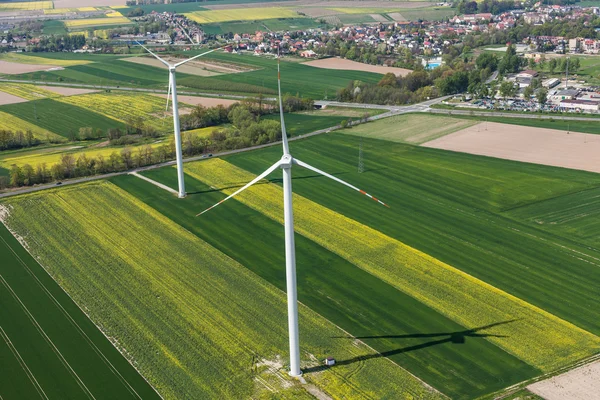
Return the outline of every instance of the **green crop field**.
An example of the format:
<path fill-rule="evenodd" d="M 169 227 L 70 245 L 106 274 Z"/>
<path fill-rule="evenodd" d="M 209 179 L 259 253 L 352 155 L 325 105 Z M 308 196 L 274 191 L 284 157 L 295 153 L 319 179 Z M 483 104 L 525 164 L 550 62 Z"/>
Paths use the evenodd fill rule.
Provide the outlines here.
<path fill-rule="evenodd" d="M 203 24 L 202 27 L 205 33 L 212 34 L 222 34 L 231 32 L 240 34 L 245 33 L 254 33 L 257 31 L 271 30 L 272 31 L 280 31 L 294 29 L 298 30 L 305 29 L 316 28 L 320 27 L 324 28 L 325 26 L 317 21 L 309 18 L 288 18 L 284 19 L 276 18 L 274 19 L 268 19 L 257 21 L 226 22 L 210 24 Z"/>
<path fill-rule="evenodd" d="M 230 258 L 125 191 L 110 183 L 102 182 L 11 200 L 7 224 L 20 233 L 26 229 L 31 240 L 30 250 L 44 265 L 48 265 L 54 276 L 74 299 L 84 304 L 90 315 L 132 358 L 139 369 L 165 398 L 245 398 L 275 389 L 287 398 L 302 398 L 302 389 L 289 380 L 277 366 L 280 356 L 286 354 L 287 335 L 285 294 Z M 362 397 L 367 393 L 378 398 L 391 397 L 441 398 L 397 365 L 388 362 L 363 344 L 356 345 L 351 341 L 339 338 L 345 336 L 344 331 L 306 307 L 300 307 L 307 366 L 320 364 L 319 360 L 331 353 L 355 362 L 305 377 L 332 396 Z M 115 243 L 129 243 L 117 251 Z M 131 177 L 134 188 L 139 179 Z M 258 311 L 267 308 L 269 313 Z"/>
<path fill-rule="evenodd" d="M 281 64 L 281 79 L 284 92 L 319 99 L 334 95 L 338 90 L 347 85 L 350 80 L 357 80 L 373 83 L 378 82 L 381 78 L 380 74 L 358 71 L 349 71 L 326 69 L 317 69 L 300 63 L 285 62 Z M 232 55 L 220 53 L 210 57 L 222 61 L 229 61 L 251 65 L 260 69 L 244 73 L 230 74 L 214 77 L 190 77 L 178 80 L 178 84 L 195 88 L 228 91 L 237 91 L 235 85 L 254 85 L 256 92 L 262 92 L 265 88 L 272 93 L 277 90 L 277 61 L 272 58 L 261 58 L 248 55 Z"/>
<path fill-rule="evenodd" d="M 288 133 L 292 136 L 299 136 L 319 130 L 333 127 L 339 125 L 343 119 L 359 119 L 357 118 L 347 118 L 336 116 L 323 116 L 307 115 L 299 113 L 287 113 L 285 116 L 286 128 Z M 277 114 L 262 116 L 262 118 L 274 120 L 279 122 L 281 117 Z"/>
<path fill-rule="evenodd" d="M 63 137 L 68 137 L 71 131 L 77 133 L 81 127 L 91 127 L 95 129 L 101 129 L 105 131 L 110 128 L 119 128 L 124 129 L 124 124 L 120 122 L 105 116 L 78 106 L 61 102 L 54 99 L 44 99 L 14 104 L 0 106 L 0 112 L 12 115 L 41 128 Z M 71 101 L 74 99 L 69 97 Z"/>
<path fill-rule="evenodd" d="M 0 256 L 2 260 L 0 267 L 0 357 L 3 367 L 0 382 L 0 397 L 6 399 L 58 398 L 63 399 L 94 398 L 138 398 L 159 399 L 157 394 L 56 283 L 9 232 L 4 226 L 0 223 Z"/>
<path fill-rule="evenodd" d="M 446 135 L 460 130 L 476 124 L 477 122 L 461 119 L 439 116 L 433 116 L 421 114 L 404 114 L 376 121 L 375 122 L 345 130 L 344 133 L 351 135 L 388 140 L 401 143 L 420 144 Z"/>
<path fill-rule="evenodd" d="M 589 121 L 579 120 L 572 121 L 564 120 L 559 116 L 548 118 L 545 115 L 544 118 L 530 118 L 508 117 L 503 117 L 499 116 L 495 117 L 459 115 L 461 116 L 450 116 L 448 117 L 458 118 L 462 120 L 468 119 L 486 122 L 495 122 L 499 123 L 517 125 L 552 129 L 594 134 L 600 134 L 600 125 L 598 120 L 593 118 L 589 118 Z"/>
<path fill-rule="evenodd" d="M 56 20 L 46 20 L 48 21 L 44 21 L 43 29 L 43 33 L 49 35 L 63 35 L 67 33 L 67 31 L 64 24 L 60 21 Z"/>
<path fill-rule="evenodd" d="M 294 194 L 301 343 L 304 377 L 332 398 L 370 396 L 375 398 L 436 397 L 436 393 L 425 390 L 407 371 L 451 398 L 470 399 L 485 396 L 522 381 L 571 365 L 600 351 L 600 324 L 596 311 L 600 305 L 600 251 L 594 246 L 600 178 L 597 174 L 443 151 L 350 134 L 354 129 L 376 127 L 375 123 L 290 143 L 293 155 L 348 181 L 389 203 L 390 209 L 310 171 L 294 168 Z M 302 389 L 283 376 L 287 355 L 281 177 L 280 173 L 197 219 L 194 215 L 220 200 L 265 169 L 282 155 L 279 145 L 252 152 L 185 164 L 188 197 L 182 200 L 142 179 L 125 175 L 106 181 L 6 199 L 2 202 L 9 207 L 8 226 L 27 239 L 31 253 L 41 261 L 74 299 L 88 308 L 91 318 L 109 331 L 135 360 L 141 372 L 166 397 L 185 397 L 194 390 L 208 397 L 260 397 L 271 386 L 283 397 L 302 397 Z M 167 167 L 142 173 L 149 178 L 175 188 L 176 169 Z M 337 358 L 338 366 L 327 369 L 316 366 L 328 354 Z M 358 148 L 362 141 L 365 173 L 356 172 Z M 291 125 L 307 115 L 286 116 Z"/>

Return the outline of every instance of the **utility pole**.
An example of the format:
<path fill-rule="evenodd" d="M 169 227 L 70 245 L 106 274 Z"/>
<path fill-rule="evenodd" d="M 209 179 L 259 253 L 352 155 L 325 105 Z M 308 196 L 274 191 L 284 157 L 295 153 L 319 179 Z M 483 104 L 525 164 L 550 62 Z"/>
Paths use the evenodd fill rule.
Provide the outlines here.
<path fill-rule="evenodd" d="M 570 57 L 567 57 L 566 70 L 566 77 L 565 90 L 568 89 L 568 73 Z"/>
<path fill-rule="evenodd" d="M 358 169 L 358 173 L 363 173 L 364 171 L 363 153 L 362 138 L 361 136 L 359 144 L 359 152 Z"/>

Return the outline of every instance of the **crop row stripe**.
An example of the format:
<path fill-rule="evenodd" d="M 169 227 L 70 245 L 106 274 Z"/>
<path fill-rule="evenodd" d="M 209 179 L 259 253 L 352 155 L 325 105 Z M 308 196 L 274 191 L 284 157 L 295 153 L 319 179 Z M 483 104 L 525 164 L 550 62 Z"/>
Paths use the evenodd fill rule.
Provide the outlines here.
<path fill-rule="evenodd" d="M 508 321 L 513 322 L 494 326 L 488 332 L 497 335 L 488 339 L 503 349 L 542 371 L 551 371 L 594 353 L 600 345 L 600 338 L 578 327 L 516 297 L 382 233 L 294 193 L 295 223 L 296 231 L 368 272 L 413 297 L 451 319 L 468 328 Z M 211 186 L 221 187 L 236 182 L 250 181 L 255 175 L 219 159 L 190 163 L 185 172 Z M 249 188 L 237 197 L 238 201 L 281 223 L 283 222 L 282 189 L 273 183 Z M 222 189 L 227 195 L 235 189 Z"/>

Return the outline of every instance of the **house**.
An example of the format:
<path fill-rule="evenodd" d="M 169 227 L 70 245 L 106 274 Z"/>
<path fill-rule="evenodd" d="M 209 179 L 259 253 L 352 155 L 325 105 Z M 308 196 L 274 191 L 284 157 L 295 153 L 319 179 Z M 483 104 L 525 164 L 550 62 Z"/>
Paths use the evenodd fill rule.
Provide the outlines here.
<path fill-rule="evenodd" d="M 307 58 L 314 58 L 318 55 L 312 50 L 305 50 L 300 53 L 300 57 Z"/>
<path fill-rule="evenodd" d="M 568 100 L 572 100 L 576 98 L 579 93 L 579 90 L 573 89 L 567 89 L 565 90 L 561 90 L 557 91 L 554 95 L 551 96 L 551 100 L 557 101 Z"/>
<path fill-rule="evenodd" d="M 331 366 L 335 365 L 335 361 L 336 362 L 334 358 L 330 357 L 329 357 L 325 359 L 325 365 L 327 366 Z"/>
<path fill-rule="evenodd" d="M 536 77 L 540 74 L 536 71 L 534 70 L 525 70 L 516 75 L 516 78 L 527 78 L 531 79 Z"/>

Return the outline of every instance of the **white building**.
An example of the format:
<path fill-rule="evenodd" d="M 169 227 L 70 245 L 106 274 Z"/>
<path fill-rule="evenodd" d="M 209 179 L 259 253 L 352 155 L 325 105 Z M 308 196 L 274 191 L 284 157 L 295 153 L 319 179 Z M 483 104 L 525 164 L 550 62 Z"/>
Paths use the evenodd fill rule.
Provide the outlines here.
<path fill-rule="evenodd" d="M 600 102 L 591 100 L 562 100 L 559 106 L 565 110 L 576 111 L 581 111 L 596 112 L 599 110 L 599 106 Z"/>

